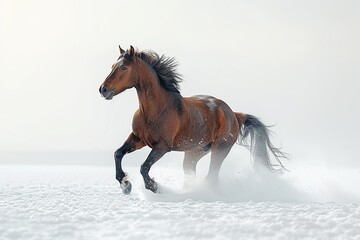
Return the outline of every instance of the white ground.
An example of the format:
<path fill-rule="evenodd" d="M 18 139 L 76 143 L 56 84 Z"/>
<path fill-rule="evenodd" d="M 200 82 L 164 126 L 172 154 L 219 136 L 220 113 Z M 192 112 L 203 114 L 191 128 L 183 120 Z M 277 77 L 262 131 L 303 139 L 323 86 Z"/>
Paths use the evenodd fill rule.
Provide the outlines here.
<path fill-rule="evenodd" d="M 340 172 L 306 170 L 294 171 L 283 176 L 259 176 L 250 171 L 232 172 L 226 168 L 221 176 L 221 181 L 217 187 L 210 187 L 201 182 L 201 176 L 192 189 L 182 190 L 182 170 L 166 166 L 154 167 L 151 173 L 161 185 L 162 194 L 154 194 L 144 189 L 138 166 L 127 166 L 133 186 L 132 195 L 123 195 L 114 177 L 114 170 L 112 166 L 50 165 L 9 165 L 1 164 L 0 169 L 0 239 L 158 239 L 360 239 L 360 197 L 359 190 L 360 170 L 344 170 Z"/>

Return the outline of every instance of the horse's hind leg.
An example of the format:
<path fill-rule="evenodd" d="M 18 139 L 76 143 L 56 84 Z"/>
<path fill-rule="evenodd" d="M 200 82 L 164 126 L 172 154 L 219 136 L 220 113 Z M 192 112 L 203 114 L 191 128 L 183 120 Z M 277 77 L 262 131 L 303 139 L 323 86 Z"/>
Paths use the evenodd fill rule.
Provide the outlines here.
<path fill-rule="evenodd" d="M 195 178 L 196 174 L 196 166 L 199 160 L 209 152 L 209 150 L 199 149 L 191 151 L 189 151 L 185 152 L 183 164 L 184 175 L 184 188 L 185 188 L 190 185 L 191 181 Z"/>
<path fill-rule="evenodd" d="M 206 178 L 210 183 L 215 184 L 218 182 L 218 178 L 220 169 L 223 162 L 223 161 L 226 157 L 230 151 L 234 143 L 223 142 L 219 142 L 221 143 L 216 144 L 215 143 L 211 149 L 211 158 L 209 170 L 208 174 Z"/>
<path fill-rule="evenodd" d="M 116 174 L 116 178 L 119 182 L 121 187 L 124 194 L 129 194 L 131 191 L 131 184 L 128 180 L 127 178 L 127 174 L 123 171 L 122 166 L 122 160 L 125 154 L 132 152 L 145 146 L 143 142 L 136 136 L 132 133 L 131 133 L 127 140 L 125 142 L 114 154 L 115 162 Z"/>

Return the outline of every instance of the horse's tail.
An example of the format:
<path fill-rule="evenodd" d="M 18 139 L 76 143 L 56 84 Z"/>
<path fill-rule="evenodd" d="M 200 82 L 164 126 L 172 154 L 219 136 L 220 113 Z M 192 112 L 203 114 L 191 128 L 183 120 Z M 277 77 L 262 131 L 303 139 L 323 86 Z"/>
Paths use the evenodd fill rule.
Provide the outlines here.
<path fill-rule="evenodd" d="M 273 171 L 278 171 L 287 170 L 279 159 L 283 158 L 288 159 L 287 154 L 283 152 L 278 148 L 274 147 L 269 138 L 270 132 L 269 127 L 263 124 L 259 119 L 254 116 L 247 114 L 239 113 L 235 113 L 237 119 L 239 124 L 240 130 L 239 144 L 244 146 L 251 152 L 253 160 L 254 167 L 256 168 L 260 167 L 269 169 Z M 274 157 L 278 164 L 274 164 L 271 162 L 269 153 L 274 156 Z"/>

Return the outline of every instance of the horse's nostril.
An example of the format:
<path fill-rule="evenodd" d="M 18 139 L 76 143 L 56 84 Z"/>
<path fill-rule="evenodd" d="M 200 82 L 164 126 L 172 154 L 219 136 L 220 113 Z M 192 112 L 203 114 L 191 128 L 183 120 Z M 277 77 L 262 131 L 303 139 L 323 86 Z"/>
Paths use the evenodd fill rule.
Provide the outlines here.
<path fill-rule="evenodd" d="M 105 86 L 101 86 L 99 90 L 101 92 L 99 93 L 105 94 L 108 90 Z"/>

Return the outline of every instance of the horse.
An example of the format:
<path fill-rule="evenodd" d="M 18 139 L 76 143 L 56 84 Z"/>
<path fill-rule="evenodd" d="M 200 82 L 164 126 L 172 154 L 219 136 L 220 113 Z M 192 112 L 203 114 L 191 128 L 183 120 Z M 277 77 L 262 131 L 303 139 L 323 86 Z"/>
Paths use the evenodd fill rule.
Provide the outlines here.
<path fill-rule="evenodd" d="M 141 166 L 140 171 L 144 181 L 145 188 L 155 193 L 158 191 L 158 184 L 148 175 L 153 164 L 170 151 L 184 151 L 183 168 L 185 180 L 196 175 L 196 165 L 202 157 L 211 152 L 211 158 L 209 170 L 206 179 L 209 183 L 214 184 L 218 183 L 218 177 L 221 165 L 233 146 L 237 141 L 250 150 L 255 168 L 264 168 L 271 171 L 287 170 L 279 159 L 288 157 L 278 148 L 274 147 L 269 138 L 269 127 L 265 125 L 255 116 L 239 112 L 235 112 L 223 101 L 215 97 L 204 95 L 199 95 L 191 97 L 182 97 L 179 85 L 183 78 L 177 71 L 177 63 L 175 59 L 157 53 L 151 50 L 145 51 L 136 51 L 132 45 L 126 52 L 119 45 L 120 55 L 116 62 L 112 65 L 112 69 L 99 89 L 101 96 L 108 100 L 128 89 L 135 88 L 138 96 L 139 106 L 133 117 L 132 126 L 132 131 L 122 146 L 114 152 L 116 177 L 124 194 L 129 194 L 132 187 L 127 174 L 122 170 L 122 162 L 124 155 L 140 149 L 146 146 L 151 147 L 151 152 Z M 278 163 L 273 164 L 269 156 L 272 155 Z"/>

